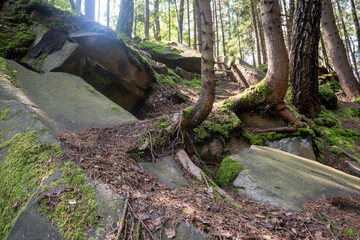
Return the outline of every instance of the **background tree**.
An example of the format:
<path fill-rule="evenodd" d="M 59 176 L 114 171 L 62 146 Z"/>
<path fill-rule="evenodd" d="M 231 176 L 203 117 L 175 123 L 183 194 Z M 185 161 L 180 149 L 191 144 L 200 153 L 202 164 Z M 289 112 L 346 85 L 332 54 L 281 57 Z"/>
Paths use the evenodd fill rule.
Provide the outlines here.
<path fill-rule="evenodd" d="M 354 98 L 360 96 L 360 85 L 357 81 L 355 77 L 347 57 L 346 51 L 343 43 L 340 37 L 335 21 L 332 4 L 330 0 L 322 0 L 322 12 L 321 21 L 323 28 L 328 48 L 334 67 L 339 79 L 341 85 L 346 95 L 350 98 Z"/>
<path fill-rule="evenodd" d="M 85 16 L 92 20 L 95 20 L 95 0 L 86 0 L 85 3 Z"/>
<path fill-rule="evenodd" d="M 320 112 L 321 108 L 319 97 L 318 85 L 318 49 L 320 36 L 321 0 L 304 0 L 302 1 L 297 1 L 294 23 L 293 36 L 291 50 L 290 74 L 292 85 L 292 101 L 300 113 L 310 116 L 315 116 Z"/>
<path fill-rule="evenodd" d="M 82 0 L 76 0 L 76 7 L 79 12 L 83 12 L 81 11 L 82 9 Z"/>
<path fill-rule="evenodd" d="M 149 0 L 145 0 L 145 13 L 144 26 L 144 30 L 145 38 L 148 39 L 149 39 L 149 35 L 150 21 L 150 13 L 149 4 Z"/>
<path fill-rule="evenodd" d="M 154 0 L 154 39 L 158 41 L 159 40 L 161 40 L 160 29 L 159 11 L 159 0 Z"/>
<path fill-rule="evenodd" d="M 121 0 L 121 1 L 118 20 L 116 30 L 117 33 L 121 33 L 128 37 L 131 37 L 132 31 L 133 22 L 134 8 L 134 0 Z"/>

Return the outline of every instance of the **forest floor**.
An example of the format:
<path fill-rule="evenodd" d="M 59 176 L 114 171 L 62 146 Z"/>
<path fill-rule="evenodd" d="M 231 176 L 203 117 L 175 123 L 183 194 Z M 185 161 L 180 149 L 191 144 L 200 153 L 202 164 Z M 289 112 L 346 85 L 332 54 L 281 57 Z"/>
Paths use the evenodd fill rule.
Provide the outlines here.
<path fill-rule="evenodd" d="M 180 85 L 176 86 L 189 99 L 184 103 L 179 103 L 172 98 L 177 91 L 161 84 L 154 86 L 155 92 L 148 100 L 137 118 L 142 120 L 107 128 L 92 128 L 80 133 L 64 133 L 58 137 L 67 148 L 64 157 L 71 159 L 79 164 L 84 170 L 88 177 L 105 182 L 115 193 L 121 193 L 129 199 L 129 210 L 126 216 L 125 228 L 119 236 L 123 239 L 136 239 L 136 221 L 141 222 L 144 239 L 157 238 L 156 231 L 165 227 L 165 234 L 169 237 L 175 236 L 174 228 L 177 223 L 183 221 L 213 236 L 217 236 L 221 239 L 357 239 L 360 235 L 360 196 L 354 197 L 339 197 L 335 196 L 320 200 L 304 203 L 301 212 L 290 212 L 262 203 L 253 201 L 237 195 L 231 188 L 225 189 L 235 200 L 236 207 L 215 194 L 213 187 L 198 183 L 189 175 L 184 174 L 190 184 L 188 188 L 171 189 L 163 185 L 156 179 L 141 168 L 134 149 L 139 146 L 142 133 L 147 132 L 151 134 L 157 134 L 156 124 L 162 116 L 179 112 L 184 108 L 193 104 L 197 100 L 200 88 L 187 88 Z M 216 102 L 220 101 L 227 97 L 241 92 L 237 85 L 226 78 L 218 77 L 217 81 L 220 94 L 216 95 Z M 177 136 L 164 140 L 169 142 L 168 147 L 157 151 L 151 151 L 152 156 L 149 160 L 166 155 L 171 155 L 175 153 Z M 324 164 L 346 172 L 348 159 L 339 159 L 326 152 Z M 343 127 L 360 132 L 360 125 L 358 121 L 342 118 Z M 356 103 L 341 101 L 338 108 L 346 108 L 359 107 Z M 108 233 L 107 239 L 116 239 L 118 228 Z M 360 154 L 360 145 L 357 141 L 356 149 Z M 171 221 L 171 226 L 164 227 L 167 221 Z"/>

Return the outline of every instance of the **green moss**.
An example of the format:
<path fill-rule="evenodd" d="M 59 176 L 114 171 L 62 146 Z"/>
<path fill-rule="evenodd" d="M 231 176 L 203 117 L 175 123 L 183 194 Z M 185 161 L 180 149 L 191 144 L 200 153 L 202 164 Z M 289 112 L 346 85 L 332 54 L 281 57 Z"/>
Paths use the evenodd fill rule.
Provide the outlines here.
<path fill-rule="evenodd" d="M 360 97 L 359 97 L 355 99 L 354 102 L 360 104 Z"/>
<path fill-rule="evenodd" d="M 192 106 L 185 108 L 183 112 L 183 113 L 185 117 L 185 118 L 190 119 L 193 115 L 195 110 L 193 106 Z"/>
<path fill-rule="evenodd" d="M 323 111 L 319 113 L 317 117 L 313 119 L 314 123 L 319 126 L 328 127 L 334 127 L 338 128 L 341 126 L 341 122 L 337 119 L 333 113 L 329 112 L 327 112 Z"/>
<path fill-rule="evenodd" d="M 356 237 L 357 235 L 357 231 L 347 227 L 344 229 L 344 234 L 348 236 L 349 237 Z"/>
<path fill-rule="evenodd" d="M 40 210 L 43 214 L 46 214 L 51 221 L 60 228 L 60 231 L 66 239 L 86 239 L 86 230 L 95 228 L 99 221 L 99 217 L 96 212 L 96 203 L 94 199 L 95 195 L 93 184 L 87 184 L 85 175 L 73 162 L 63 163 L 61 170 L 63 174 L 59 184 L 56 184 L 51 187 L 56 185 L 59 186 L 64 185 L 64 190 L 59 196 L 58 202 L 53 209 L 46 205 L 46 199 L 39 200 Z"/>
<path fill-rule="evenodd" d="M 175 84 L 172 79 L 167 76 L 163 74 L 161 74 L 155 73 L 157 79 L 160 84 L 166 85 L 171 88 L 175 89 L 176 88 Z"/>
<path fill-rule="evenodd" d="M 325 74 L 321 76 L 319 76 L 319 84 L 325 86 L 330 89 L 334 91 L 335 92 L 340 92 L 342 89 L 340 84 L 335 78 L 333 74 Z"/>
<path fill-rule="evenodd" d="M 8 105 L 4 107 L 0 110 L 0 122 L 4 120 L 7 116 L 10 109 L 9 108 L 10 105 Z"/>
<path fill-rule="evenodd" d="M 48 128 L 44 128 L 40 130 L 40 135 L 42 135 L 49 131 L 49 129 Z"/>
<path fill-rule="evenodd" d="M 121 112 L 121 108 L 117 106 L 112 106 L 111 109 L 113 112 L 118 112 L 116 113 Z"/>
<path fill-rule="evenodd" d="M 180 83 L 186 87 L 191 88 L 201 88 L 201 81 L 202 80 L 194 79 L 190 81 L 183 81 Z"/>
<path fill-rule="evenodd" d="M 17 217 L 26 206 L 29 201 L 32 197 L 36 188 L 42 183 L 43 179 L 50 175 L 54 168 L 55 167 L 53 163 L 48 164 L 48 161 L 51 154 L 60 152 L 60 147 L 52 144 L 49 145 L 45 144 L 35 145 L 38 141 L 38 135 L 34 132 L 28 132 L 30 133 L 16 134 L 11 140 L 0 145 L 0 149 L 10 146 L 0 164 L 0 239 L 5 239 L 13 225 Z"/>
<path fill-rule="evenodd" d="M 164 128 L 168 127 L 171 123 L 171 122 L 168 117 L 161 117 L 161 118 L 157 124 L 156 123 L 157 128 Z"/>
<path fill-rule="evenodd" d="M 2 78 L 10 81 L 14 86 L 18 87 L 18 84 L 14 81 L 16 81 L 16 76 L 10 65 L 8 65 L 4 59 L 5 58 L 0 57 L 0 78 Z"/>
<path fill-rule="evenodd" d="M 346 118 L 351 119 L 355 121 L 360 121 L 360 109 L 358 108 L 344 108 L 336 112 L 337 115 Z"/>
<path fill-rule="evenodd" d="M 262 146 L 266 145 L 265 142 L 265 140 L 272 141 L 278 140 L 283 138 L 287 136 L 284 134 L 272 132 L 257 134 L 253 134 L 247 131 L 246 131 L 241 135 L 244 137 L 248 140 L 251 145 L 257 145 Z"/>
<path fill-rule="evenodd" d="M 268 65 L 266 64 L 262 64 L 258 66 L 257 69 L 265 73 L 266 73 L 268 69 Z"/>
<path fill-rule="evenodd" d="M 40 120 L 39 116 L 36 114 L 32 114 L 31 113 L 30 118 L 36 120 Z"/>
<path fill-rule="evenodd" d="M 232 181 L 238 176 L 241 171 L 245 169 L 242 164 L 232 159 L 233 156 L 229 156 L 225 158 L 224 158 L 218 170 L 215 181 L 220 187 L 224 187 Z"/>
<path fill-rule="evenodd" d="M 321 99 L 329 100 L 329 99 L 333 98 L 337 98 L 334 91 L 331 89 L 325 86 L 319 86 L 319 95 Z"/>
<path fill-rule="evenodd" d="M 171 49 L 168 45 L 172 43 L 166 43 L 158 41 L 143 41 L 137 45 L 139 48 L 144 50 L 151 51 L 161 54 L 165 55 L 165 57 L 171 60 L 177 59 L 177 58 L 181 57 L 180 52 L 179 50 L 175 49 Z"/>

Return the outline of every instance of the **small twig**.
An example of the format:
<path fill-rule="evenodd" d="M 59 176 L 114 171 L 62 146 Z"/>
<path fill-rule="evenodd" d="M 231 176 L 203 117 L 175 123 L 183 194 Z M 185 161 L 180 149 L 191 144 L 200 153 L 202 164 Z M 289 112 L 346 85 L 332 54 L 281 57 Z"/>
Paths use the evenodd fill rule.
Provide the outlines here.
<path fill-rule="evenodd" d="M 119 227 L 116 237 L 116 239 L 120 237 L 120 233 L 121 234 L 125 224 L 125 218 L 127 210 L 129 200 L 129 196 L 127 196 L 125 202 L 124 207 L 119 219 Z"/>
<path fill-rule="evenodd" d="M 359 160 L 360 162 L 359 158 L 356 157 L 348 152 L 344 149 L 337 146 L 331 146 L 331 147 L 341 151 L 342 153 L 351 159 L 358 162 Z"/>
<path fill-rule="evenodd" d="M 315 238 L 314 238 L 309 230 L 306 225 L 304 225 L 311 238 L 315 240 Z"/>
<path fill-rule="evenodd" d="M 153 235 L 151 231 L 145 223 L 139 218 L 137 218 L 146 229 L 149 233 L 151 235 L 152 239 L 157 240 L 159 239 L 157 238 Z M 129 208 L 135 217 L 136 217 L 136 215 L 130 204 L 129 203 Z"/>

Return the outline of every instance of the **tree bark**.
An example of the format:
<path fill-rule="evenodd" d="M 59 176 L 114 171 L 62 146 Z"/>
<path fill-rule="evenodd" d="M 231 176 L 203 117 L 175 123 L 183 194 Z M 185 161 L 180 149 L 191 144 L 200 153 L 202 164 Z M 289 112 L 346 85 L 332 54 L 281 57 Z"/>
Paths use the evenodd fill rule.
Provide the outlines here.
<path fill-rule="evenodd" d="M 100 18 L 100 8 L 101 10 L 100 0 L 98 0 L 98 11 L 97 22 L 99 22 Z"/>
<path fill-rule="evenodd" d="M 215 17 L 215 27 L 216 41 L 215 39 L 216 43 L 216 56 L 219 57 L 219 36 L 218 25 L 217 10 L 217 4 L 216 0 L 214 0 L 215 7 L 214 9 L 215 15 L 214 13 Z"/>
<path fill-rule="evenodd" d="M 289 38 L 288 37 L 289 45 L 290 46 L 292 45 L 292 41 L 293 33 L 292 35 L 293 23 L 293 18 L 295 10 L 295 0 L 290 0 L 289 2 L 289 6 L 288 21 L 289 27 L 287 29 L 288 34 Z"/>
<path fill-rule="evenodd" d="M 258 31 L 258 28 L 255 13 L 254 0 L 250 0 L 251 9 L 253 24 L 254 29 L 255 33 L 256 50 L 257 58 L 257 62 L 259 66 L 261 63 L 261 58 L 260 43 Z"/>
<path fill-rule="evenodd" d="M 161 40 L 160 32 L 160 28 L 159 13 L 159 0 L 154 0 L 154 39 L 157 41 Z"/>
<path fill-rule="evenodd" d="M 327 53 L 325 44 L 323 38 L 323 34 L 321 34 L 320 37 L 321 46 L 322 50 L 323 57 L 323 61 L 328 71 L 330 72 L 331 69 L 332 71 L 332 67 L 331 67 Z"/>
<path fill-rule="evenodd" d="M 295 12 L 294 29 L 291 49 L 290 76 L 292 83 L 292 101 L 299 112 L 308 116 L 316 116 L 321 110 L 321 106 L 319 98 L 318 83 L 318 48 L 320 36 L 321 0 L 303 0 L 301 1 L 297 1 L 296 11 Z"/>
<path fill-rule="evenodd" d="M 262 23 L 259 16 L 260 14 L 260 12 L 258 8 L 258 4 L 256 4 L 256 16 L 259 30 L 260 34 L 260 43 L 262 59 L 262 64 L 266 64 L 267 62 L 267 57 L 265 41 L 264 33 Z M 256 1 L 255 3 L 257 3 Z"/>
<path fill-rule="evenodd" d="M 360 47 L 360 27 L 358 19 L 355 5 L 354 0 L 350 0 L 352 12 L 352 15 L 356 31 L 356 33 L 358 44 L 358 50 Z"/>
<path fill-rule="evenodd" d="M 252 109 L 264 104 L 275 104 L 279 113 L 283 116 L 287 109 L 284 105 L 284 98 L 287 90 L 288 84 L 289 65 L 288 54 L 286 49 L 281 25 L 280 8 L 277 0 L 260 0 L 260 8 L 262 17 L 268 60 L 268 70 L 264 80 L 240 94 L 229 98 L 222 102 L 222 107 L 225 107 L 233 111 L 238 116 L 240 116 L 242 112 Z"/>
<path fill-rule="evenodd" d="M 223 17 L 222 10 L 221 6 L 222 6 L 221 0 L 218 0 L 219 9 L 220 17 L 221 30 L 222 34 L 222 41 L 223 53 L 225 57 L 226 55 L 226 50 L 225 37 L 224 26 Z"/>
<path fill-rule="evenodd" d="M 196 47 L 197 51 L 201 52 L 202 50 L 202 34 L 201 30 L 202 22 L 200 6 L 198 5 L 200 5 L 199 1 L 201 0 L 195 0 L 196 12 L 196 30 L 197 42 Z"/>
<path fill-rule="evenodd" d="M 183 27 L 184 11 L 184 0 L 180 0 L 180 4 L 178 20 L 178 28 L 179 42 L 182 43 L 183 41 Z"/>
<path fill-rule="evenodd" d="M 71 9 L 75 11 L 77 10 L 77 8 L 75 4 L 74 0 L 68 0 L 70 1 Z"/>
<path fill-rule="evenodd" d="M 181 124 L 182 129 L 187 130 L 195 127 L 202 123 L 206 119 L 210 113 L 212 109 L 213 104 L 215 97 L 215 78 L 214 69 L 213 46 L 213 38 L 212 19 L 210 1 L 208 0 L 199 0 L 199 16 L 201 19 L 201 29 L 203 33 L 202 52 L 201 64 L 202 86 L 201 92 L 199 98 L 193 107 L 186 108 L 183 113 L 183 116 Z"/>
<path fill-rule="evenodd" d="M 167 41 L 171 41 L 171 0 L 168 0 L 168 38 L 169 40 Z"/>
<path fill-rule="evenodd" d="M 82 8 L 82 0 L 77 0 L 76 3 L 76 7 L 77 9 L 81 14 L 82 10 L 81 12 Z"/>
<path fill-rule="evenodd" d="M 123 34 L 127 37 L 131 38 L 134 10 L 134 0 L 121 0 L 119 15 L 117 23 L 116 32 L 119 33 Z"/>
<path fill-rule="evenodd" d="M 191 39 L 190 24 L 190 8 L 189 10 L 190 4 L 190 0 L 187 0 L 187 11 L 188 27 L 188 47 L 191 47 Z"/>
<path fill-rule="evenodd" d="M 194 38 L 193 49 L 197 50 L 197 40 L 198 42 L 197 33 L 197 26 L 196 11 L 197 13 L 196 6 L 196 0 L 193 0 L 193 30 Z"/>
<path fill-rule="evenodd" d="M 149 0 L 145 0 L 145 15 L 144 22 L 145 20 L 144 25 L 144 33 L 145 39 L 149 39 L 149 25 L 150 15 L 149 4 Z"/>
<path fill-rule="evenodd" d="M 328 48 L 334 67 L 339 79 L 341 85 L 345 94 L 350 98 L 355 98 L 360 96 L 360 85 L 357 81 L 354 75 L 351 67 L 349 63 L 346 55 L 346 51 L 343 43 L 340 37 L 335 21 L 332 5 L 330 0 L 322 0 L 322 11 L 321 22 L 324 30 L 324 34 L 326 39 Z"/>
<path fill-rule="evenodd" d="M 110 25 L 110 0 L 107 0 L 107 7 L 106 12 L 107 10 L 106 17 L 106 26 L 109 27 Z"/>
<path fill-rule="evenodd" d="M 93 20 L 95 20 L 95 0 L 86 0 L 85 3 L 85 16 L 90 19 Z"/>
<path fill-rule="evenodd" d="M 292 48 L 290 37 L 291 39 L 292 33 L 291 26 L 289 17 L 285 0 L 282 0 L 282 5 L 283 11 L 285 16 L 284 16 L 286 31 L 286 37 L 287 43 L 289 54 L 290 55 L 291 46 Z"/>

